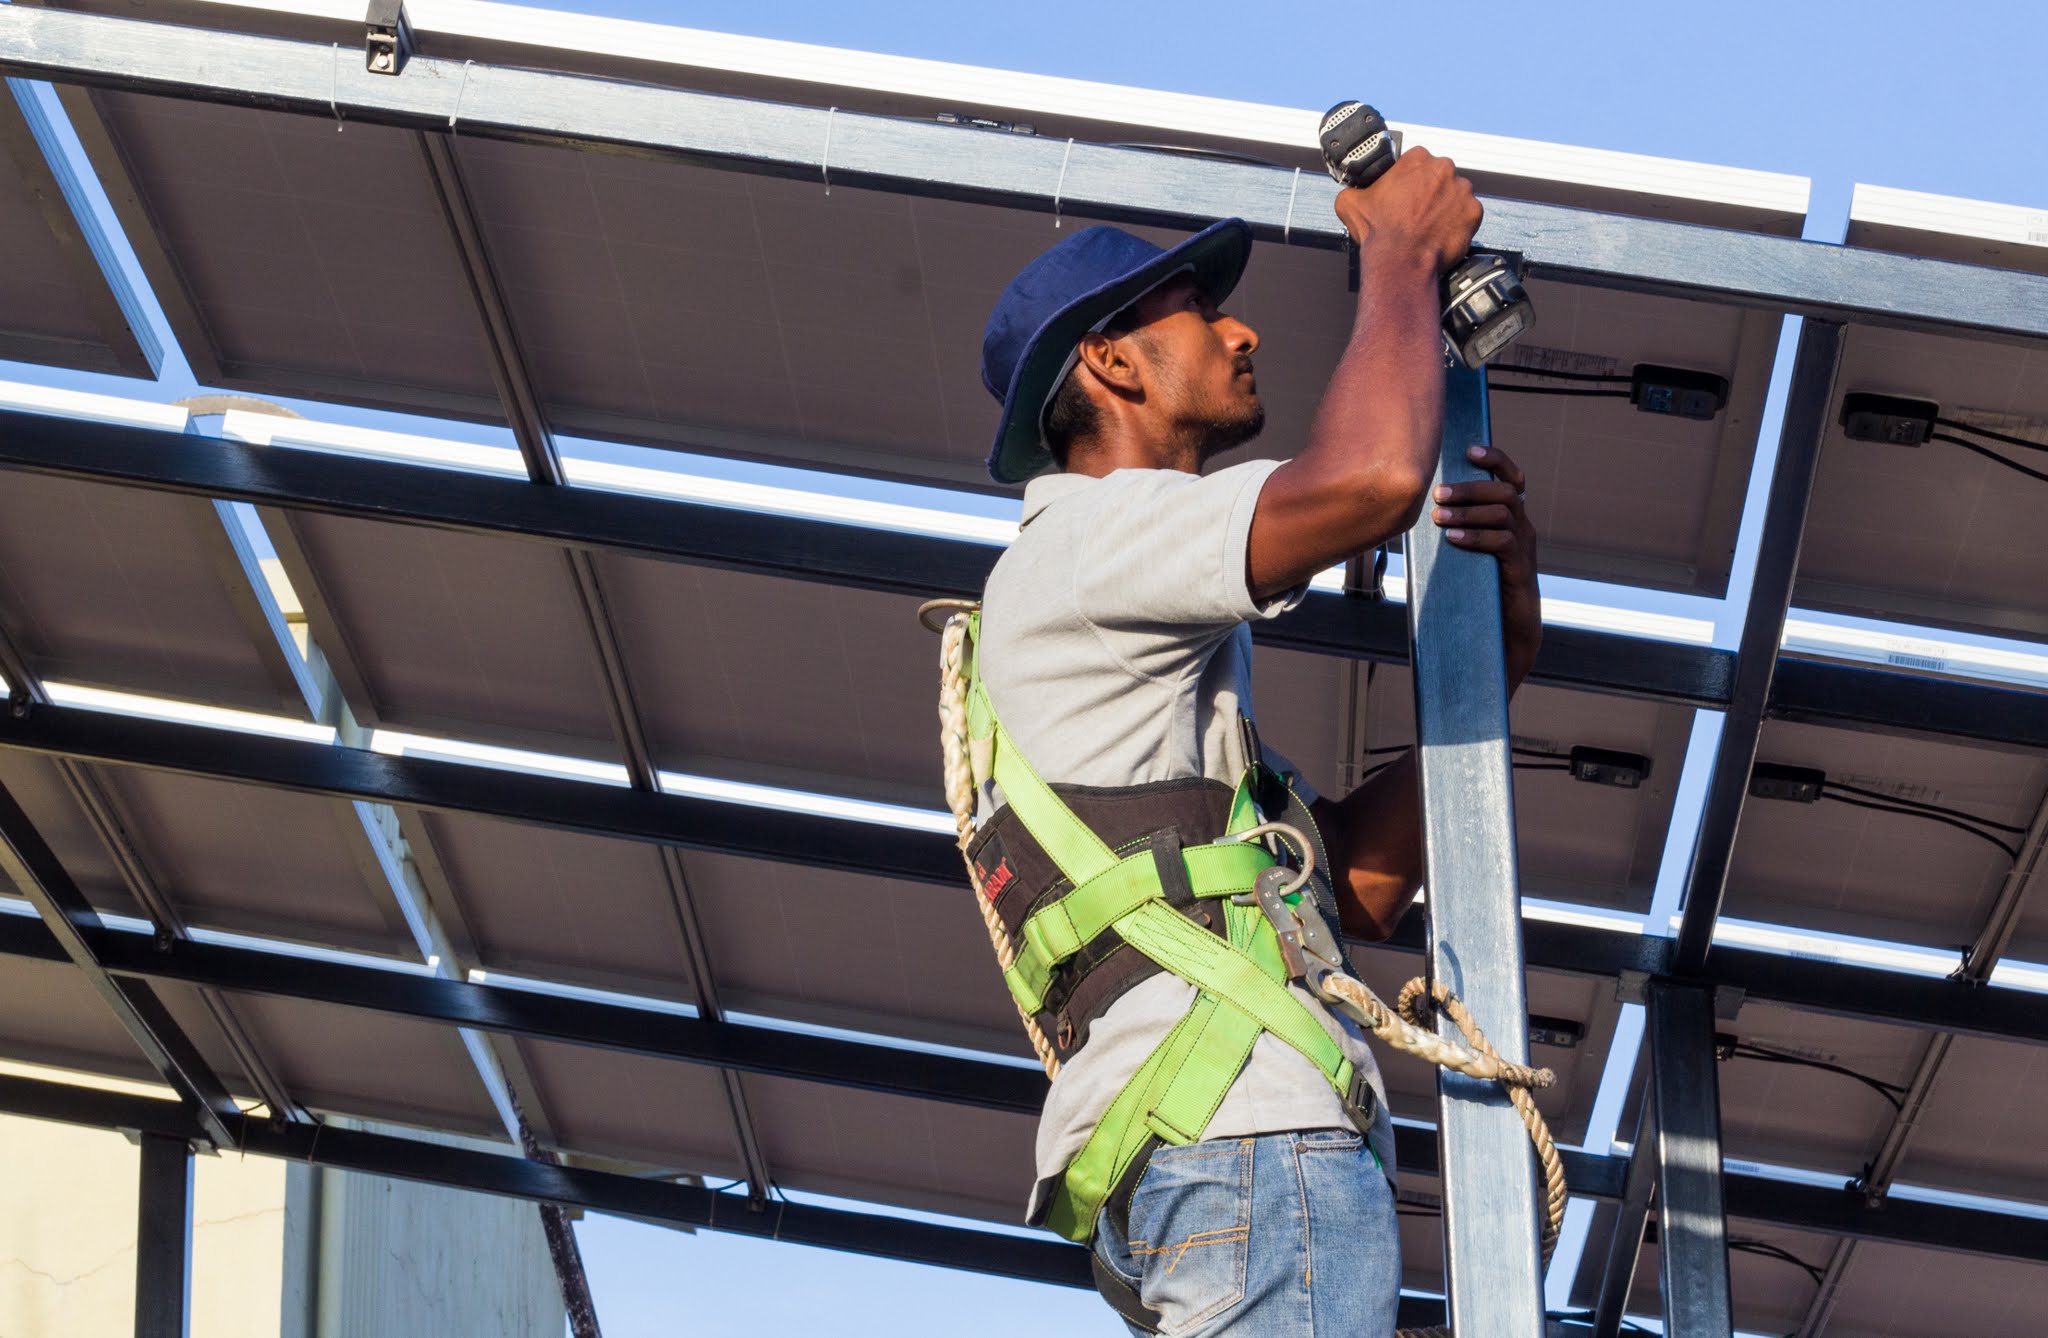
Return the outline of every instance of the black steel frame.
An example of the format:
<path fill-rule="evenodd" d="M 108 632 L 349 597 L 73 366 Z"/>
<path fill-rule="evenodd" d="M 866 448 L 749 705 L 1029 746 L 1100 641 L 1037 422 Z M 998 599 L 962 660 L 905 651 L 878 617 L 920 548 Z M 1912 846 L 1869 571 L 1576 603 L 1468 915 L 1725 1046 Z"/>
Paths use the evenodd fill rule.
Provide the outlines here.
<path fill-rule="evenodd" d="M 1548 637 L 1538 681 L 1722 709 L 1728 712 L 1675 942 L 1525 921 L 1532 967 L 1682 977 L 1649 984 L 1655 1038 L 1636 1162 L 1573 1156 L 1577 1192 L 1624 1199 L 1637 1243 L 1653 1170 L 1664 1198 L 1838 1235 L 2048 1259 L 2048 1226 L 2032 1218 L 1896 1202 L 1722 1172 L 1711 1099 L 1709 982 L 1758 998 L 1932 1029 L 2048 1042 L 2048 1005 L 1974 980 L 1937 981 L 1713 946 L 1713 933 L 1760 729 L 1767 718 L 1940 734 L 2003 746 L 2048 748 L 2048 696 L 1779 655 L 1777 650 L 1845 323 L 1932 330 L 2024 344 L 2048 339 L 2048 278 L 1514 201 L 1491 201 L 1482 244 L 1523 254 L 1531 275 L 1807 316 L 1738 655 L 1560 629 Z M 1325 183 L 1263 167 L 1012 137 L 961 138 L 947 127 L 415 56 L 403 78 L 368 77 L 318 44 L 13 7 L 0 8 L 0 69 L 75 83 L 373 121 L 417 129 L 461 245 L 465 210 L 445 138 L 454 89 L 466 134 L 564 144 L 800 178 L 829 170 L 843 184 L 1135 222 L 1184 225 L 1235 212 L 1267 240 L 1335 247 Z M 978 545 L 257 448 L 19 415 L 0 416 L 0 468 L 555 543 L 581 573 L 596 549 L 921 595 L 977 592 L 996 551 Z M 359 968 L 293 961 L 288 982 L 267 953 L 105 931 L 49 889 L 66 883 L 16 810 L 9 817 L 11 861 L 48 923 L 0 920 L 0 952 L 76 962 L 119 1009 L 153 978 L 322 999 L 476 1027 L 1019 1111 L 1036 1109 L 1041 1080 L 1000 1065 L 662 1017 L 657 1035 L 639 1010 Z M 390 804 L 482 813 L 682 847 L 804 862 L 945 885 L 957 881 L 946 842 L 909 832 L 428 762 L 68 711 L 26 698 L 0 744 L 67 758 L 160 768 Z M 708 1191 L 331 1129 L 317 1145 L 321 1161 L 538 1199 L 1071 1283 L 1086 1277 L 1077 1251 L 1047 1243 L 759 1201 L 735 1223 Z M 1399 612 L 1353 600 L 1317 599 L 1261 633 L 1270 644 L 1357 658 L 1402 660 L 1408 650 Z M 536 482 L 561 482 L 481 245 L 462 247 L 497 356 L 500 388 Z M 1666 1315 L 1725 1329 L 1726 1265 L 1716 1240 L 1666 1244 Z M 0 1102 L 103 1124 L 146 1118 L 127 1098 L 59 1093 L 3 1079 Z M 148 1111 L 153 1166 L 195 1120 L 226 1125 L 223 1093 L 182 1082 L 182 1112 Z M 275 1155 L 315 1156 L 308 1127 L 243 1121 L 207 1134 Z M 1644 1146 L 1686 1115 L 1692 1173 Z M 1634 1254 L 1618 1238 L 1603 1292 L 1625 1292 Z M 1420 947 L 1412 922 L 1395 943 Z"/>
<path fill-rule="evenodd" d="M 925 598 L 977 595 L 1000 550 L 964 540 L 874 530 L 828 521 L 755 514 L 706 504 L 532 484 L 465 473 L 11 411 L 0 411 L 0 469 L 584 549 Z M 2048 694 L 1781 654 L 1769 679 L 1767 716 L 1841 727 L 1938 735 L 2012 747 L 2048 749 Z M 1548 629 L 1533 682 L 1726 710 L 1734 699 L 1735 655 L 1727 651 L 1571 628 Z M 1397 606 L 1314 594 L 1293 612 L 1254 629 L 1262 643 L 1292 650 L 1395 663 L 1407 660 L 1405 612 Z"/>

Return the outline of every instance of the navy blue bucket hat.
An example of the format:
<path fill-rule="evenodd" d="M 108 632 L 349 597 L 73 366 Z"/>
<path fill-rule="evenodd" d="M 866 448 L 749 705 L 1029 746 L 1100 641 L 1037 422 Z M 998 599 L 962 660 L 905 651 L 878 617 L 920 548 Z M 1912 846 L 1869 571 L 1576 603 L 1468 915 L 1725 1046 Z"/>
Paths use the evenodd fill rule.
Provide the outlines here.
<path fill-rule="evenodd" d="M 1250 256 L 1252 237 L 1248 224 L 1236 218 L 1220 221 L 1167 250 L 1120 229 L 1101 225 L 1077 231 L 1027 265 L 1001 294 L 987 323 L 982 353 L 982 379 L 989 392 L 1002 402 L 1002 416 L 986 467 L 999 483 L 1020 483 L 1054 463 L 1041 431 L 1044 411 L 1082 337 L 1176 274 L 1188 270 L 1216 303 L 1222 303 L 1236 286 Z"/>

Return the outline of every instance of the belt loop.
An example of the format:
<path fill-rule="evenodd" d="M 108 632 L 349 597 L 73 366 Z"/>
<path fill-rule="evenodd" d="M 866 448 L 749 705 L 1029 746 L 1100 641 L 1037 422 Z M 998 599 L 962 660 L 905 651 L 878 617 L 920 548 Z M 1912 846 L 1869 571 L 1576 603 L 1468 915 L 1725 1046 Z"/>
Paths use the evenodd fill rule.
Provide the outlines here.
<path fill-rule="evenodd" d="M 1153 834 L 1148 842 L 1158 875 L 1162 894 L 1168 904 L 1178 907 L 1192 906 L 1196 899 L 1183 854 L 1183 843 L 1178 826 L 1167 828 Z"/>

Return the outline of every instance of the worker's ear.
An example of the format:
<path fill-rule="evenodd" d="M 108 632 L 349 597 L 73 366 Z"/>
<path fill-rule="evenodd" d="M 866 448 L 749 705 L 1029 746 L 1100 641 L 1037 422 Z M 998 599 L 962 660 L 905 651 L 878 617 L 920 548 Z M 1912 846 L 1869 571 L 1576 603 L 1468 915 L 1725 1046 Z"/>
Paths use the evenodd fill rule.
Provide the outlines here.
<path fill-rule="evenodd" d="M 1096 331 L 1083 336 L 1079 348 L 1079 367 L 1083 367 L 1103 387 L 1120 396 L 1135 398 L 1142 395 L 1144 388 L 1142 356 L 1129 334 L 1111 336 Z"/>

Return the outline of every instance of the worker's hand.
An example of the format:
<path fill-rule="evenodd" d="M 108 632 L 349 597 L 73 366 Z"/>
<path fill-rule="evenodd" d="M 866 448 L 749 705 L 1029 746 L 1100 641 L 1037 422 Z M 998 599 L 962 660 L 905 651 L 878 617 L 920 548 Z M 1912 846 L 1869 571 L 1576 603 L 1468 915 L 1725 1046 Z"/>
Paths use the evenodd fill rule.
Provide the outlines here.
<path fill-rule="evenodd" d="M 1409 148 L 1372 186 L 1340 190 L 1335 203 L 1336 213 L 1365 257 L 1380 255 L 1420 257 L 1436 275 L 1445 273 L 1468 252 L 1484 212 L 1467 180 L 1458 174 L 1452 161 L 1419 147 Z"/>
<path fill-rule="evenodd" d="M 1541 642 L 1541 618 L 1537 568 L 1537 537 L 1524 508 L 1525 477 L 1520 467 L 1499 448 L 1471 446 L 1468 458 L 1491 473 L 1491 478 L 1438 486 L 1432 494 L 1432 520 L 1446 531 L 1446 539 L 1456 547 L 1494 554 L 1499 562 L 1505 669 L 1510 692 L 1518 686 L 1533 665 Z"/>

